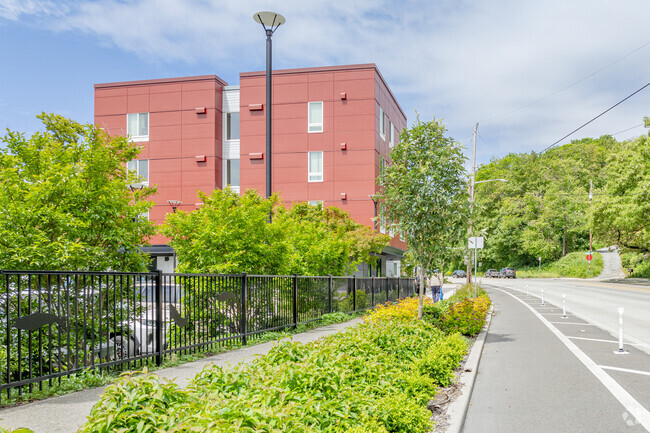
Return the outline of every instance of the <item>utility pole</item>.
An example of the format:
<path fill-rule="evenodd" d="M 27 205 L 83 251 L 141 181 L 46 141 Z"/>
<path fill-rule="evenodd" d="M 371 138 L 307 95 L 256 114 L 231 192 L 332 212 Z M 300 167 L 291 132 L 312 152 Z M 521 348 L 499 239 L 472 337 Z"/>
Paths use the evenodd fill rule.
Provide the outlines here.
<path fill-rule="evenodd" d="M 468 229 L 468 238 L 472 236 L 473 228 L 473 215 L 474 193 L 475 188 L 476 166 L 476 140 L 477 136 L 478 122 L 477 122 L 474 128 L 473 137 L 473 145 L 471 182 L 469 188 L 469 207 L 470 213 Z M 471 283 L 471 260 L 467 260 L 467 272 L 466 283 L 469 284 Z"/>
<path fill-rule="evenodd" d="M 589 257 L 593 257 L 592 254 L 592 235 L 593 215 L 592 209 L 593 189 L 593 180 L 590 180 L 590 189 L 589 193 L 590 207 L 590 212 L 592 215 L 590 215 L 590 222 L 589 227 L 590 225 L 589 242 Z M 588 269 L 590 272 L 590 268 L 591 258 L 588 262 Z"/>

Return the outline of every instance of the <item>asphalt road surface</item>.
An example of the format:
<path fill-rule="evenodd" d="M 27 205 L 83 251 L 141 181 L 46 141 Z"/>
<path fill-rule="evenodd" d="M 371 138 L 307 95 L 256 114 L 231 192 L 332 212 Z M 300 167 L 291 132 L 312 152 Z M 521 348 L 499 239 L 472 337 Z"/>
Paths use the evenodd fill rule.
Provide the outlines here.
<path fill-rule="evenodd" d="M 518 432 L 650 432 L 650 326 L 650 287 L 589 280 L 555 279 L 551 280 L 491 280 L 482 281 L 493 301 L 494 311 L 463 431 L 467 433 Z M 624 354 L 619 354 L 618 329 L 618 309 L 624 306 Z M 566 318 L 564 312 L 563 301 L 566 301 Z M 545 294 L 542 306 L 542 289 Z"/>

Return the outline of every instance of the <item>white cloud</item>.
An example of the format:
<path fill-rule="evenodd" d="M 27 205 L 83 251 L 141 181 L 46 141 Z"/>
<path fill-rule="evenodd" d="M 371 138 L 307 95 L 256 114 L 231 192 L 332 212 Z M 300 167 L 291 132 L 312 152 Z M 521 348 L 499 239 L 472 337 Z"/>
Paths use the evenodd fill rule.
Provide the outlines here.
<path fill-rule="evenodd" d="M 444 118 L 451 135 L 468 145 L 475 122 L 483 140 L 478 148 L 485 162 L 492 155 L 533 150 L 537 152 L 645 84 L 650 76 L 650 45 L 577 84 L 567 87 L 650 41 L 647 28 L 650 4 L 647 0 L 625 0 L 614 5 L 610 0 L 547 0 L 539 3 L 516 0 L 477 1 L 473 0 L 361 0 L 332 2 L 328 0 L 231 1 L 221 0 L 70 0 L 63 9 L 47 1 L 0 0 L 0 16 L 14 20 L 23 15 L 66 14 L 49 23 L 54 30 L 87 33 L 124 51 L 135 53 L 147 63 L 180 63 L 210 65 L 206 73 L 257 70 L 264 68 L 264 32 L 251 16 L 258 10 L 276 10 L 288 19 L 273 37 L 274 67 L 281 68 L 376 62 L 411 121 L 417 108 L 423 119 Z M 643 115 L 649 115 L 650 88 L 571 138 L 617 132 L 638 124 Z M 627 134 L 639 135 L 638 129 Z"/>
<path fill-rule="evenodd" d="M 9 20 L 14 21 L 18 20 L 21 16 L 59 15 L 67 9 L 48 0 L 0 0 L 0 17 Z"/>

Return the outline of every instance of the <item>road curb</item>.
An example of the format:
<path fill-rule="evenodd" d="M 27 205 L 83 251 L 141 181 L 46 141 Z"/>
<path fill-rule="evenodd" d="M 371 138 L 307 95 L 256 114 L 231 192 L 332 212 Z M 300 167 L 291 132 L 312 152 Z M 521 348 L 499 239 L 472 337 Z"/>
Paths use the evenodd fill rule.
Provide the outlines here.
<path fill-rule="evenodd" d="M 493 312 L 493 307 L 491 306 L 486 319 L 486 323 L 483 329 L 479 334 L 471 349 L 462 371 L 458 379 L 458 383 L 462 386 L 462 394 L 455 400 L 450 403 L 447 409 L 448 423 L 447 433 L 460 433 L 463 427 L 478 370 L 482 353 L 486 338 L 490 325 Z"/>

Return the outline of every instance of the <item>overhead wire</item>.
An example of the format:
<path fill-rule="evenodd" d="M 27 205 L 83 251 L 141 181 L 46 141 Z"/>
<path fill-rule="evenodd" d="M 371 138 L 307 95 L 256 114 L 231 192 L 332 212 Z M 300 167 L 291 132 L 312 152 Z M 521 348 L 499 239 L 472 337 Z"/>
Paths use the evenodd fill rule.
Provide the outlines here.
<path fill-rule="evenodd" d="M 569 133 L 544 149 L 541 153 L 545 152 L 559 143 L 566 138 L 570 136 L 581 129 L 594 121 L 613 109 L 624 102 L 643 90 L 649 86 L 650 86 L 650 82 L 649 82 L 634 92 L 604 111 L 574 130 Z"/>

